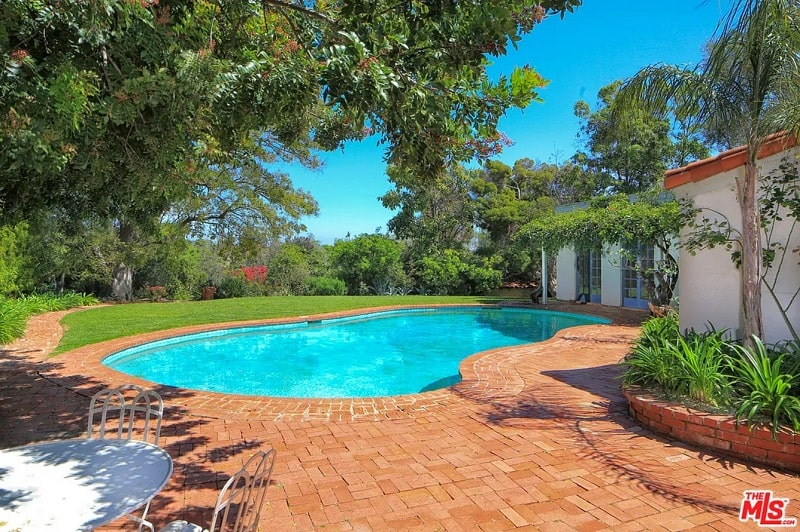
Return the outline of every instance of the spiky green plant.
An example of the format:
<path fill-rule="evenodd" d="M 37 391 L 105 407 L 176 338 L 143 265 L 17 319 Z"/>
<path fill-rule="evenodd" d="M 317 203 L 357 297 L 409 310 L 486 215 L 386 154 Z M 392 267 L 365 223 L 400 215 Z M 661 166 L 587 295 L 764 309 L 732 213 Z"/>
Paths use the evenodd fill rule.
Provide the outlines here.
<path fill-rule="evenodd" d="M 638 386 L 658 388 L 666 393 L 674 393 L 678 390 L 679 376 L 675 371 L 676 362 L 675 357 L 675 350 L 667 348 L 668 344 L 679 337 L 677 317 L 668 315 L 664 317 L 650 319 L 643 324 L 642 330 L 625 362 L 626 367 L 622 377 L 623 387 Z"/>
<path fill-rule="evenodd" d="M 732 366 L 735 376 L 734 387 L 741 399 L 736 410 L 736 420 L 746 420 L 749 427 L 764 422 L 770 423 L 774 438 L 781 425 L 790 426 L 795 432 L 800 432 L 800 398 L 791 391 L 800 375 L 783 372 L 785 353 L 781 353 L 771 356 L 760 339 L 753 337 L 753 348 L 749 349 L 741 346 L 735 346 L 738 357 L 732 357 Z"/>
<path fill-rule="evenodd" d="M 691 399 L 717 406 L 728 402 L 729 379 L 724 370 L 728 362 L 728 345 L 723 336 L 723 332 L 713 330 L 706 333 L 690 333 L 684 336 L 679 336 L 675 344 L 670 344 L 670 348 L 674 349 L 677 365 L 676 370 L 681 380 L 679 392 L 683 393 Z"/>
<path fill-rule="evenodd" d="M 27 321 L 29 314 L 25 305 L 17 300 L 0 298 L 0 345 L 5 345 L 24 335 Z"/>

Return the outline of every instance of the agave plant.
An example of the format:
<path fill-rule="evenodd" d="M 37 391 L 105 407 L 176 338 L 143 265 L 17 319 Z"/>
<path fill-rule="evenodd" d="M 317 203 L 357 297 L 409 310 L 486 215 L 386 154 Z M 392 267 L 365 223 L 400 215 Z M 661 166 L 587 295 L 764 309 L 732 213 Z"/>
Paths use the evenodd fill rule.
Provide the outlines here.
<path fill-rule="evenodd" d="M 787 373 L 783 370 L 786 352 L 770 356 L 760 339 L 753 337 L 753 350 L 738 346 L 733 346 L 739 356 L 732 358 L 732 366 L 735 376 L 735 386 L 741 397 L 736 413 L 737 420 L 747 419 L 748 427 L 766 420 L 771 424 L 772 433 L 775 438 L 780 425 L 789 425 L 795 432 L 800 432 L 800 398 L 791 391 L 800 377 L 797 373 Z"/>

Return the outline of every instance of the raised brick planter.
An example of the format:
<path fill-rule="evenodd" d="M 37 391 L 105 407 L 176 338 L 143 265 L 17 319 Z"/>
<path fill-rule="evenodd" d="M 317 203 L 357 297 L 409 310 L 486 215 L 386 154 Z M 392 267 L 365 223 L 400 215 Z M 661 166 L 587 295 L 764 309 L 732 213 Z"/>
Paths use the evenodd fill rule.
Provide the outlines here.
<path fill-rule="evenodd" d="M 779 431 L 775 441 L 770 430 L 763 427 L 749 429 L 746 424 L 736 424 L 732 417 L 706 413 L 665 401 L 635 390 L 626 390 L 625 395 L 629 402 L 630 413 L 639 424 L 652 431 L 680 441 L 741 458 L 754 462 L 800 473 L 800 434 L 789 431 Z"/>

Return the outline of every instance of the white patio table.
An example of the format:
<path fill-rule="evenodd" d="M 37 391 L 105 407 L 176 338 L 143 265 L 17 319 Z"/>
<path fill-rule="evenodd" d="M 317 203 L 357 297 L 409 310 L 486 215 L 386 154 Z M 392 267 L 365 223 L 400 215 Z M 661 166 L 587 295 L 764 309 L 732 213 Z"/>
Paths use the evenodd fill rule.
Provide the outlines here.
<path fill-rule="evenodd" d="M 165 486 L 173 471 L 172 459 L 167 452 L 155 445 L 141 441 L 92 439 L 52 441 L 0 450 L 0 531 L 29 530 L 88 530 L 98 527 L 135 510 L 149 501 Z"/>

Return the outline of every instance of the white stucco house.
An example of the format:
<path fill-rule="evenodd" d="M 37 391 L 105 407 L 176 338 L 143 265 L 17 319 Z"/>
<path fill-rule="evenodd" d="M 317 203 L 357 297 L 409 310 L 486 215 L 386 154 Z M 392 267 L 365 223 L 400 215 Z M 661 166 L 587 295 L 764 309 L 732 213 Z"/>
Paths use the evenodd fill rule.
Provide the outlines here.
<path fill-rule="evenodd" d="M 681 329 L 706 330 L 710 323 L 717 329 L 727 329 L 731 337 L 739 338 L 742 330 L 741 275 L 731 258 L 731 251 L 722 246 L 690 253 L 676 243 L 680 272 L 675 294 L 678 298 Z M 586 300 L 604 305 L 647 308 L 648 298 L 645 287 L 635 270 L 626 267 L 616 248 L 579 254 L 569 247 L 560 251 L 556 259 L 557 290 L 556 297 L 560 300 Z M 664 187 L 677 198 L 691 200 L 695 207 L 716 211 L 737 230 L 741 230 L 741 216 L 736 194 L 735 177 L 744 173 L 745 147 L 738 147 L 665 173 Z M 792 230 L 794 220 L 785 216 L 783 221 L 775 225 L 773 240 L 786 243 L 787 255 L 776 284 L 773 268 L 767 282 L 775 284 L 775 291 L 785 308 L 790 301 L 788 319 L 796 330 L 800 330 L 800 295 L 797 291 L 800 286 L 800 223 Z M 794 138 L 778 135 L 766 142 L 759 154 L 760 175 L 765 176 L 778 167 L 784 159 L 800 161 L 800 151 Z M 766 342 L 771 343 L 792 338 L 788 327 L 767 289 L 762 287 L 762 308 Z M 639 251 L 649 260 L 659 261 L 658 249 L 644 248 Z M 561 207 L 562 211 L 586 207 L 580 203 Z M 685 241 L 689 229 L 684 228 L 679 238 Z"/>
<path fill-rule="evenodd" d="M 741 301 L 742 275 L 731 259 L 731 251 L 722 247 L 699 250 L 694 256 L 681 247 L 679 258 L 680 270 L 680 324 L 682 329 L 691 328 L 703 331 L 710 322 L 716 329 L 727 329 L 733 337 L 741 337 L 743 315 Z M 664 186 L 679 198 L 690 199 L 696 208 L 710 209 L 725 217 L 734 229 L 741 230 L 741 216 L 736 193 L 735 177 L 744 173 L 745 147 L 738 147 L 709 158 L 666 172 Z M 769 269 L 766 282 L 775 284 L 775 291 L 785 307 L 790 302 L 788 317 L 795 329 L 800 329 L 800 298 L 797 294 L 800 281 L 800 233 L 800 225 L 792 231 L 794 219 L 785 217 L 783 221 L 775 224 L 772 240 L 787 243 L 787 254 L 780 275 L 775 283 L 775 268 Z M 778 168 L 782 160 L 797 160 L 800 155 L 794 136 L 777 135 L 767 141 L 758 155 L 760 175 L 764 176 Z M 766 342 L 771 343 L 791 339 L 788 326 L 778 310 L 778 305 L 762 285 L 762 308 Z M 688 229 L 684 229 L 680 238 L 685 239 Z"/>
<path fill-rule="evenodd" d="M 595 303 L 611 306 L 620 306 L 643 309 L 647 309 L 650 296 L 644 283 L 635 268 L 629 267 L 619 246 L 612 246 L 607 248 L 584 252 L 577 251 L 571 247 L 562 248 L 556 256 L 556 298 L 560 300 L 572 300 Z M 636 252 L 646 267 L 658 262 L 662 259 L 660 250 L 652 246 L 640 246 Z M 584 202 L 557 207 L 556 212 L 565 212 L 588 207 Z M 677 257 L 677 252 L 673 250 L 672 255 Z"/>

